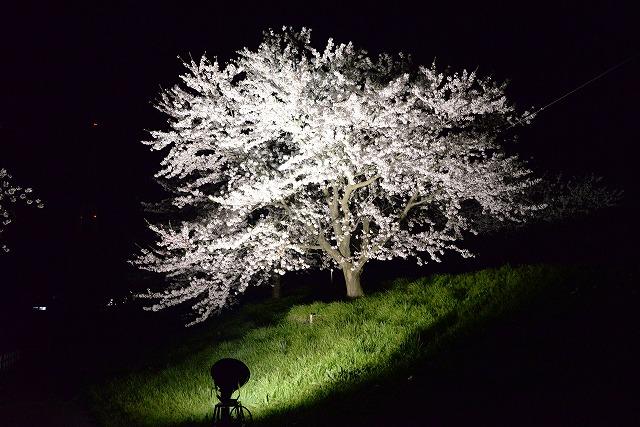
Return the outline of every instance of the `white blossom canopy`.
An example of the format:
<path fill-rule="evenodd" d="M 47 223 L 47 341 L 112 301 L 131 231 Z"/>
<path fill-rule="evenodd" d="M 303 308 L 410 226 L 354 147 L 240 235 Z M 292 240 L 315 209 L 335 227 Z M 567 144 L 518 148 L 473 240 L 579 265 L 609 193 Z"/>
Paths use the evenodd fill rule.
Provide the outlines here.
<path fill-rule="evenodd" d="M 475 72 L 441 73 L 434 67 L 415 67 L 405 55 L 372 57 L 350 44 L 335 44 L 331 39 L 322 51 L 312 48 L 309 30 L 296 31 L 286 28 L 281 32 L 268 31 L 257 50 L 243 49 L 224 66 L 203 56 L 199 62 L 187 62 L 181 84 L 163 92 L 157 107 L 169 117 L 168 129 L 151 132 L 150 146 L 166 155 L 156 176 L 173 190 L 172 205 L 188 214 L 180 224 L 150 225 L 160 238 L 155 248 L 144 250 L 133 262 L 142 268 L 166 274 L 172 284 L 165 290 L 142 295 L 157 301 L 151 308 L 155 310 L 193 299 L 197 322 L 205 319 L 251 285 L 263 283 L 270 274 L 313 268 L 339 267 L 344 271 L 349 295 L 361 294 L 359 276 L 367 261 L 415 257 L 419 263 L 439 259 L 447 249 L 470 255 L 459 243 L 467 233 L 476 233 L 474 218 L 480 215 L 498 221 L 523 221 L 541 207 L 527 202 L 526 192 L 536 181 L 523 163 L 503 151 L 500 130 L 523 119 L 505 97 L 503 84 L 477 76 Z"/>

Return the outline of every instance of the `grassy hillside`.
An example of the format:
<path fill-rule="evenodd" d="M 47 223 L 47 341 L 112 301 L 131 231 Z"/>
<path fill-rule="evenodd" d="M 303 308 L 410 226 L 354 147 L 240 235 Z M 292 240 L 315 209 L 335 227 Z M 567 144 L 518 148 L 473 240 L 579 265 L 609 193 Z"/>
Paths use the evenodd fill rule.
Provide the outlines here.
<path fill-rule="evenodd" d="M 300 303 L 294 298 L 244 306 L 235 315 L 211 322 L 155 356 L 150 365 L 93 387 L 90 393 L 92 405 L 101 423 L 110 426 L 208 425 L 212 410 L 210 367 L 218 358 L 231 357 L 243 360 L 251 369 L 251 379 L 241 391 L 241 402 L 251 410 L 257 425 L 393 425 L 397 423 L 462 422 L 466 416 L 504 413 L 505 417 L 519 417 L 521 426 L 559 410 L 547 396 L 556 393 L 561 401 L 565 393 L 573 393 L 564 413 L 551 416 L 572 420 L 585 402 L 572 389 L 601 386 L 599 382 L 585 385 L 579 360 L 568 361 L 563 358 L 584 355 L 591 364 L 588 352 L 600 351 L 597 331 L 583 329 L 597 323 L 606 324 L 617 311 L 614 302 L 603 302 L 600 295 L 626 295 L 632 287 L 630 278 L 577 269 L 543 266 L 505 267 L 458 275 L 438 275 L 414 281 L 399 279 L 382 291 L 354 301 Z M 626 334 L 614 349 L 623 360 L 604 373 L 598 373 L 603 364 L 590 371 L 607 378 L 621 374 L 616 367 L 634 365 L 625 358 L 635 350 L 636 337 Z M 620 325 L 624 331 L 634 331 L 635 314 Z M 568 366 L 577 368 L 573 380 L 564 377 Z M 539 404 L 526 419 L 527 402 Z M 582 340 L 596 340 L 584 349 Z M 620 301 L 629 303 L 628 295 Z M 562 347 L 575 340 L 570 348 Z M 524 405 L 523 414 L 517 405 Z"/>

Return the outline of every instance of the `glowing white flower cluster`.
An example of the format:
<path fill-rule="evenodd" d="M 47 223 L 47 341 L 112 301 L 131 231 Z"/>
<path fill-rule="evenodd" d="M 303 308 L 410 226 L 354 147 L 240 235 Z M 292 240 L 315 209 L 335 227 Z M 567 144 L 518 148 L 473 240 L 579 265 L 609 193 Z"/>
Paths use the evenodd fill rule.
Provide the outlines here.
<path fill-rule="evenodd" d="M 12 214 L 13 206 L 19 203 L 23 203 L 27 205 L 34 205 L 41 209 L 44 206 L 40 199 L 33 197 L 33 192 L 31 188 L 26 188 L 19 186 L 14 183 L 11 175 L 4 168 L 0 168 L 0 240 L 2 237 L 2 233 L 12 221 Z M 6 244 L 0 241 L 0 249 L 4 252 L 9 252 L 10 250 Z"/>
<path fill-rule="evenodd" d="M 205 57 L 184 64 L 188 72 L 181 76 L 182 84 L 163 92 L 157 107 L 170 117 L 167 130 L 153 131 L 147 145 L 166 154 L 157 177 L 174 191 L 173 206 L 189 212 L 189 219 L 178 224 L 150 227 L 160 237 L 156 248 L 143 251 L 134 263 L 143 268 L 166 274 L 173 284 L 165 292 L 150 292 L 143 296 L 157 300 L 154 310 L 195 299 L 196 323 L 225 305 L 251 284 L 263 283 L 270 274 L 313 268 L 339 267 L 344 271 L 349 296 L 361 295 L 360 274 L 367 261 L 414 257 L 420 262 L 439 259 L 447 249 L 470 256 L 459 244 L 466 233 L 476 233 L 473 219 L 480 215 L 496 221 L 524 221 L 542 206 L 526 203 L 526 192 L 536 181 L 523 163 L 503 151 L 500 130 L 523 119 L 506 100 L 503 85 L 469 72 L 441 73 L 432 67 L 414 67 L 407 57 L 382 55 L 375 59 L 351 44 L 334 44 L 331 39 L 322 52 L 311 47 L 309 30 L 296 31 L 286 28 L 281 32 L 268 32 L 257 50 L 242 49 L 226 66 Z"/>

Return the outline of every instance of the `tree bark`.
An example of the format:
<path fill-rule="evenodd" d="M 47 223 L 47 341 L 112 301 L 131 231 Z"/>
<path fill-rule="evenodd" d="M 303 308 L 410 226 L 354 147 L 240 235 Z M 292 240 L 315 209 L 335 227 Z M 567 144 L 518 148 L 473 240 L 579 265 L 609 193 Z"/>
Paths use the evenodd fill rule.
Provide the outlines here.
<path fill-rule="evenodd" d="M 346 263 L 342 268 L 345 280 L 347 291 L 347 296 L 350 298 L 355 298 L 365 296 L 360 282 L 361 270 L 356 270 L 352 271 L 351 268 L 352 266 Z"/>

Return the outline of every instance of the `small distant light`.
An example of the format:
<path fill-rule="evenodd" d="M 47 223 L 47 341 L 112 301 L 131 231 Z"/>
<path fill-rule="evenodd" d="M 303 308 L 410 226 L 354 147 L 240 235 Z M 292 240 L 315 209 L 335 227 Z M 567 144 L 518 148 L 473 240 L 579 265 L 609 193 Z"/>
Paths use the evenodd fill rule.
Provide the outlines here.
<path fill-rule="evenodd" d="M 98 122 L 92 122 L 92 126 L 94 127 L 98 127 Z"/>
<path fill-rule="evenodd" d="M 33 309 L 37 311 L 46 311 L 47 309 L 47 307 L 45 306 L 33 306 Z"/>
<path fill-rule="evenodd" d="M 97 214 L 92 214 L 92 218 L 95 219 L 97 218 Z"/>

